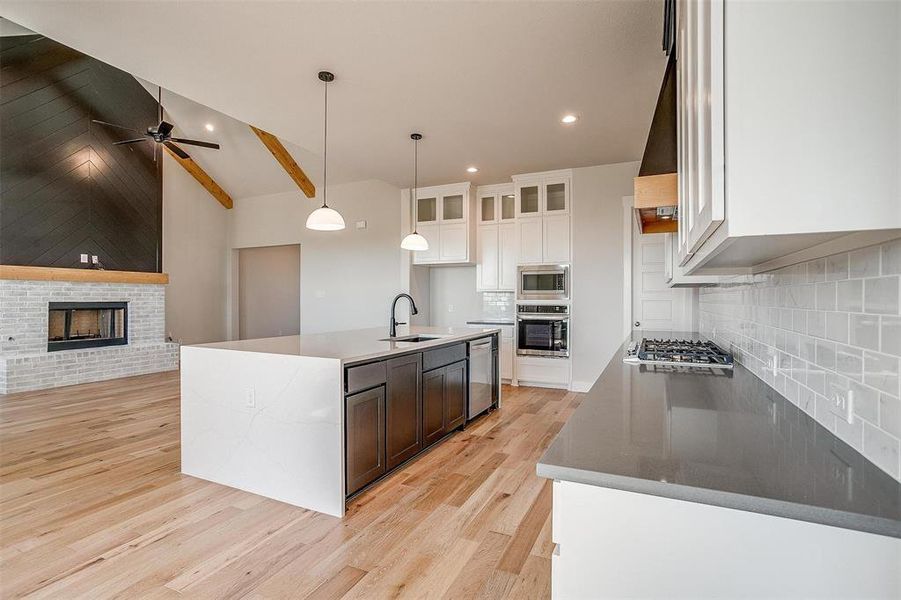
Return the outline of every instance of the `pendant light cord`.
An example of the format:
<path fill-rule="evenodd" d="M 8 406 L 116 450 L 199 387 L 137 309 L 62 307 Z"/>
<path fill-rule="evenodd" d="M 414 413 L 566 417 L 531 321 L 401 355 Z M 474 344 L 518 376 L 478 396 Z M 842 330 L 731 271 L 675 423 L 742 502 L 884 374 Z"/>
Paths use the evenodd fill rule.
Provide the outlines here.
<path fill-rule="evenodd" d="M 418 167 L 418 140 L 414 138 L 414 175 L 413 198 L 413 222 L 414 228 L 413 233 L 418 235 L 417 226 L 417 215 L 418 211 L 417 200 Z"/>
<path fill-rule="evenodd" d="M 328 86 L 329 82 L 325 80 L 324 85 L 324 127 L 323 172 L 323 181 L 322 185 L 323 191 L 323 200 L 322 209 L 327 207 L 326 198 L 327 200 L 327 146 L 328 124 Z"/>

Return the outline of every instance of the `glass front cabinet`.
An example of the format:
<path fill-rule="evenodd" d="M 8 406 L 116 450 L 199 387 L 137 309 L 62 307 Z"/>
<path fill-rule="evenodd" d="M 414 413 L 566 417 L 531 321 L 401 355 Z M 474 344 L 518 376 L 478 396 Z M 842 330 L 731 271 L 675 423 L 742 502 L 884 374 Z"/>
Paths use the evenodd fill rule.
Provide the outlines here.
<path fill-rule="evenodd" d="M 417 189 L 416 213 L 417 229 L 428 241 L 430 249 L 413 253 L 413 264 L 463 264 L 470 263 L 474 254 L 475 237 L 474 224 L 471 217 L 475 200 L 470 182 L 454 184 Z"/>

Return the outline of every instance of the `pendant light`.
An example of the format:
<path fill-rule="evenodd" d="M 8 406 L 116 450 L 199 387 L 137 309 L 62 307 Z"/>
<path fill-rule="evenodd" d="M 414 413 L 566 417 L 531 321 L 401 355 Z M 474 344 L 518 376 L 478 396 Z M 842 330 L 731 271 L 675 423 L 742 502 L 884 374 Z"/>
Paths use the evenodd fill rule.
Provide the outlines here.
<path fill-rule="evenodd" d="M 326 200 L 327 188 L 327 154 L 328 100 L 328 84 L 334 80 L 334 75 L 330 72 L 322 71 L 317 74 L 319 79 L 324 82 L 324 135 L 323 158 L 323 171 L 322 190 L 323 204 L 310 214 L 306 222 L 306 227 L 312 230 L 329 231 L 345 230 L 345 223 L 341 215 L 333 209 L 327 206 Z"/>
<path fill-rule="evenodd" d="M 411 196 L 413 227 L 413 232 L 404 237 L 401 243 L 401 248 L 412 251 L 425 251 L 429 249 L 428 241 L 417 232 L 417 199 L 416 194 L 417 190 L 418 164 L 418 142 L 423 136 L 418 133 L 414 133 L 410 136 L 414 143 L 414 182 Z"/>

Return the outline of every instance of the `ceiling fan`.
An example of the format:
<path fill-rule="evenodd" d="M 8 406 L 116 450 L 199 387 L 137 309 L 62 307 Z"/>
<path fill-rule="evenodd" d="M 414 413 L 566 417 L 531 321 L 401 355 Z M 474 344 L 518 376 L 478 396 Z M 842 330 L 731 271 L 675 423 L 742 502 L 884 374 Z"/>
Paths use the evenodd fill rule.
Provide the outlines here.
<path fill-rule="evenodd" d="M 208 142 L 175 137 L 171 135 L 174 126 L 163 120 L 163 110 L 161 102 L 161 86 L 158 86 L 158 118 L 159 124 L 155 127 L 148 127 L 145 134 L 135 129 L 128 127 L 95 119 L 91 120 L 98 124 L 134 132 L 143 135 L 138 138 L 114 142 L 113 145 L 123 145 L 149 141 L 154 142 L 154 160 L 156 162 L 157 146 L 162 143 L 181 159 L 190 159 L 189 155 L 173 142 L 215 149 L 220 149 L 219 144 Z"/>

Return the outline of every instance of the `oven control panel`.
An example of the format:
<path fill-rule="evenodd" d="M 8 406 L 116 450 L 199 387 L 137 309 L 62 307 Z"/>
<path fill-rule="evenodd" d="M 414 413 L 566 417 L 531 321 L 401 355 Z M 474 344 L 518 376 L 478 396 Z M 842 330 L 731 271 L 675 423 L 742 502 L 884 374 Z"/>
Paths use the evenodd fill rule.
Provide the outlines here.
<path fill-rule="evenodd" d="M 565 315 L 569 314 L 569 305 L 537 305 L 519 304 L 517 307 L 518 314 L 548 314 Z"/>

